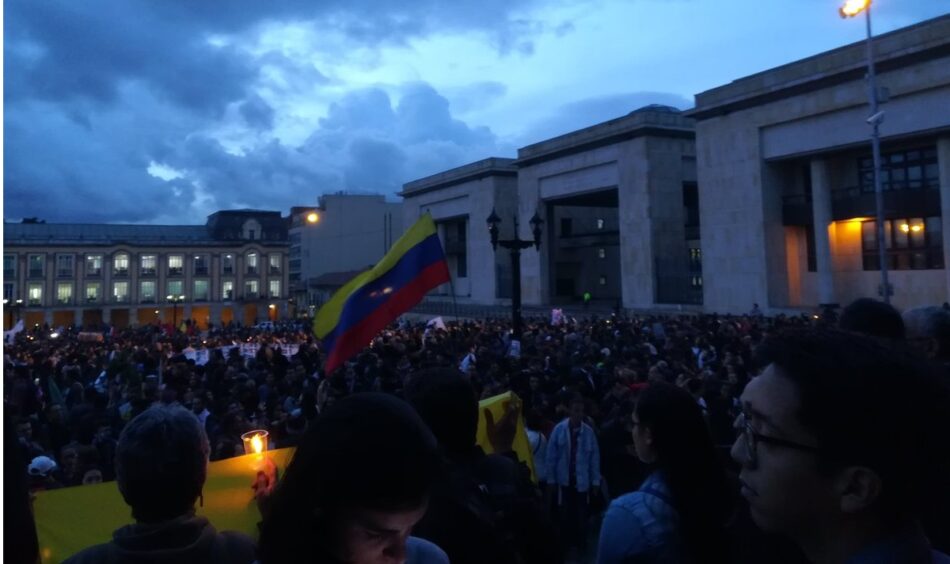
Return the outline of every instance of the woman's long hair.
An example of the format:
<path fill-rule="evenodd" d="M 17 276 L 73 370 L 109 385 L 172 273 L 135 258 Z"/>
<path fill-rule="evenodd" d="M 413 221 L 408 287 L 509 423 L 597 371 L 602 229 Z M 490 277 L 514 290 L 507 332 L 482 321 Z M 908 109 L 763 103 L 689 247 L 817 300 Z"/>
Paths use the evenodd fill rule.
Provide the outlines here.
<path fill-rule="evenodd" d="M 294 456 L 273 495 L 261 526 L 259 556 L 263 564 L 308 562 L 323 563 L 336 562 L 339 515 L 347 508 L 400 511 L 418 508 L 424 502 L 440 468 L 440 459 L 435 438 L 417 414 L 407 403 L 393 396 L 375 393 L 364 393 L 342 399 L 320 415 L 302 437 Z"/>
<path fill-rule="evenodd" d="M 650 430 L 657 458 L 655 463 L 671 492 L 673 505 L 680 517 L 681 532 L 693 562 L 728 562 L 729 544 L 725 526 L 732 513 L 734 497 L 730 493 L 730 488 L 701 411 L 694 398 L 686 391 L 666 383 L 653 383 L 643 391 L 636 405 L 636 413 L 639 425 Z"/>

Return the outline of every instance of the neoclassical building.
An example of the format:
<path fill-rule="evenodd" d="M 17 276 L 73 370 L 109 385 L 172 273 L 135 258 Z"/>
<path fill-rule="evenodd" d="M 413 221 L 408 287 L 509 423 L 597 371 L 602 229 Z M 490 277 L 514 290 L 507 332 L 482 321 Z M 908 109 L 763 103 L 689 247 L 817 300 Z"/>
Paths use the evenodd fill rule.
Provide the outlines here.
<path fill-rule="evenodd" d="M 288 284 L 288 224 L 279 211 L 225 210 L 210 215 L 205 225 L 159 225 L 4 223 L 4 273 L 5 327 L 21 316 L 27 325 L 47 323 L 54 327 L 78 324 L 89 326 L 105 322 L 119 327 L 193 319 L 200 327 L 233 321 L 249 324 L 286 315 Z"/>

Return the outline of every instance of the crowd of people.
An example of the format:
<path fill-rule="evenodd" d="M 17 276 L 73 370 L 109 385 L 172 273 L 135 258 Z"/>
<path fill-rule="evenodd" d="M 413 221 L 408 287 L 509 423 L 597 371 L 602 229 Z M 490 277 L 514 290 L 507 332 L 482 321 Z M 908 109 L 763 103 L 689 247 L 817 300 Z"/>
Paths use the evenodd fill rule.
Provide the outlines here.
<path fill-rule="evenodd" d="M 362 353 L 329 376 L 322 369 L 327 354 L 305 326 L 278 328 L 274 332 L 236 326 L 171 331 L 155 326 L 103 332 L 101 339 L 81 339 L 78 329 L 65 329 L 52 338 L 50 328 L 26 330 L 5 346 L 4 399 L 6 425 L 15 429 L 18 457 L 25 463 L 31 491 L 114 480 L 143 528 L 171 521 L 209 539 L 204 550 L 216 550 L 216 561 L 295 562 L 304 551 L 314 562 L 868 562 L 890 549 L 916 558 L 893 561 L 931 562 L 943 557 L 933 547 L 946 551 L 950 525 L 942 513 L 950 505 L 950 429 L 946 368 L 950 367 L 950 311 L 936 306 L 902 315 L 888 305 L 863 299 L 839 314 L 764 317 L 757 308 L 747 315 L 628 316 L 528 319 L 517 346 L 507 319 L 461 320 L 444 326 L 400 321 L 373 340 Z M 257 550 L 249 539 L 225 538 L 192 513 L 205 476 L 204 463 L 244 453 L 240 435 L 252 429 L 267 429 L 274 447 L 297 447 L 293 461 L 275 488 L 264 488 L 259 497 L 263 517 Z M 475 443 L 479 400 L 513 390 L 518 398 L 497 421 L 488 414 L 489 433 L 496 455 L 487 455 Z M 535 477 L 511 450 L 516 420 L 523 417 L 532 452 Z M 192 487 L 179 495 L 146 487 L 166 468 Z M 146 453 L 152 427 L 181 430 L 181 443 L 168 442 L 161 453 Z M 169 457 L 168 444 L 198 454 L 189 470 L 161 461 Z M 99 561 L 105 552 L 81 553 L 75 562 Z M 141 529 L 126 530 L 122 539 L 144 534 Z M 865 560 L 847 560 L 865 550 Z"/>

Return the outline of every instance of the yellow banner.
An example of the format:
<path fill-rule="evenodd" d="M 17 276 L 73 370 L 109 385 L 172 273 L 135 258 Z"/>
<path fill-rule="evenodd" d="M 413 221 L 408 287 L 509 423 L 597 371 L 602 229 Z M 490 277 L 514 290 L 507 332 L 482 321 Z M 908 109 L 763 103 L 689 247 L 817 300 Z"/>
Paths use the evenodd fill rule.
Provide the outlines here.
<path fill-rule="evenodd" d="M 131 511 L 122 498 L 114 482 L 38 492 L 33 506 L 43 563 L 57 563 L 85 548 L 111 540 L 113 531 L 132 522 Z M 208 477 L 203 492 L 203 506 L 197 509 L 198 514 L 207 517 L 217 530 L 235 530 L 257 537 L 257 524 L 260 518 L 251 487 L 261 463 L 259 455 L 246 455 L 209 463 Z M 520 407 L 520 400 L 516 394 L 510 392 L 480 401 L 477 441 L 486 453 L 494 453 L 489 437 L 485 409 L 490 410 L 494 421 L 500 423 L 513 404 Z M 519 459 L 529 465 L 535 480 L 534 463 L 524 426 L 523 414 L 519 412 L 512 446 Z M 267 451 L 266 456 L 277 465 L 282 475 L 292 456 L 293 448 Z"/>
<path fill-rule="evenodd" d="M 115 482 L 103 483 L 39 492 L 33 506 L 43 563 L 57 563 L 87 547 L 110 541 L 114 530 L 133 522 L 130 509 L 121 497 Z M 196 509 L 198 514 L 207 517 L 218 530 L 236 530 L 257 537 L 257 524 L 260 519 L 251 486 L 261 463 L 259 455 L 246 455 L 209 463 L 208 476 L 203 492 L 203 506 Z M 266 456 L 276 464 L 282 473 L 292 454 L 293 449 L 267 451 Z"/>

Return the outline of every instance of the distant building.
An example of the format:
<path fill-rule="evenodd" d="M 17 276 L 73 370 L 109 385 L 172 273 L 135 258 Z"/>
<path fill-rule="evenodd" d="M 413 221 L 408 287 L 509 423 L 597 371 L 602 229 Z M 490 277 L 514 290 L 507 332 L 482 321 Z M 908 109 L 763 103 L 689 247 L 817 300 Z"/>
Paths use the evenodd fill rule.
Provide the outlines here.
<path fill-rule="evenodd" d="M 867 83 L 865 42 L 858 42 L 741 79 L 696 95 L 696 107 L 686 114 L 696 120 L 699 192 L 706 310 L 743 313 L 759 302 L 774 309 L 813 307 L 819 304 L 847 304 L 859 297 L 881 297 Z M 881 137 L 887 260 L 894 305 L 902 309 L 950 300 L 950 210 L 950 16 L 943 16 L 873 38 L 879 86 L 884 96 Z"/>
<path fill-rule="evenodd" d="M 382 195 L 329 194 L 319 197 L 318 207 L 294 207 L 291 211 L 289 232 L 290 276 L 291 291 L 298 314 L 307 312 L 310 306 L 323 304 L 325 291 L 312 285 L 319 278 L 327 273 L 358 272 L 376 264 L 404 231 L 402 203 L 387 202 Z"/>
<path fill-rule="evenodd" d="M 286 315 L 288 291 L 288 222 L 278 211 L 228 210 L 210 214 L 205 225 L 159 225 L 4 223 L 4 298 L 10 305 L 22 299 L 22 307 L 15 313 L 29 325 L 47 323 L 54 327 L 72 325 L 94 326 L 107 323 L 122 327 L 192 318 L 200 327 L 233 321 L 249 324 Z M 11 312 L 4 316 L 5 327 L 15 321 Z M 170 303 L 168 296 L 185 297 L 180 303 Z"/>

